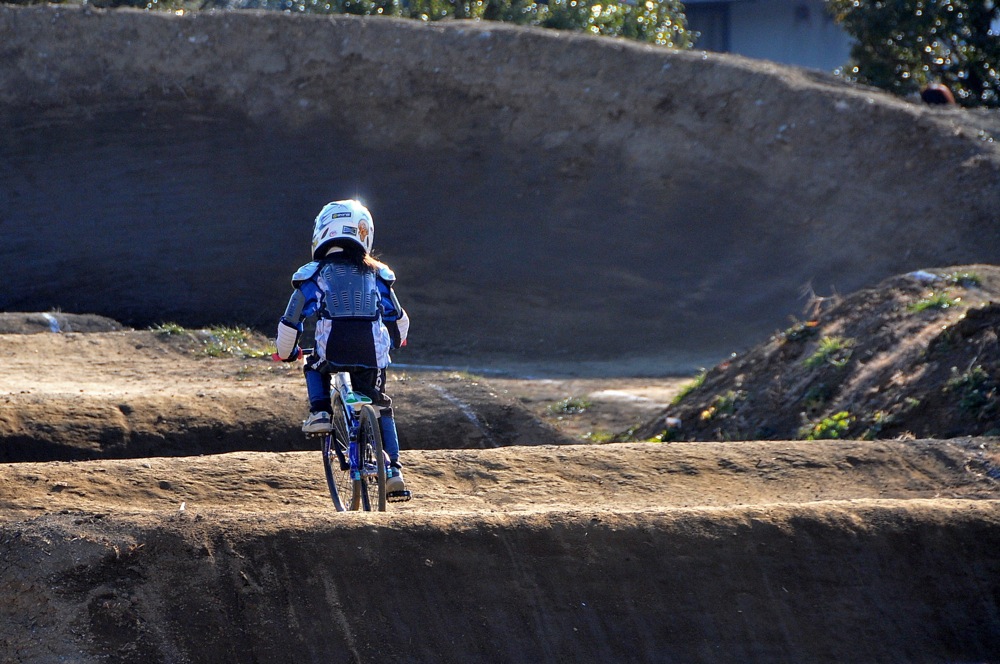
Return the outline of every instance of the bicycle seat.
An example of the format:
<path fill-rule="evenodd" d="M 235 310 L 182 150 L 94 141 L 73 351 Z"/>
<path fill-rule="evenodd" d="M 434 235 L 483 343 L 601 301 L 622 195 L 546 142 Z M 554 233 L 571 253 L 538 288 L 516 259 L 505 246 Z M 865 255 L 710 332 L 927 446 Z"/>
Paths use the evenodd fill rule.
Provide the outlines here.
<path fill-rule="evenodd" d="M 348 393 L 345 403 L 348 406 L 358 408 L 364 405 L 373 403 L 371 399 L 361 394 L 356 393 L 352 391 Z"/>

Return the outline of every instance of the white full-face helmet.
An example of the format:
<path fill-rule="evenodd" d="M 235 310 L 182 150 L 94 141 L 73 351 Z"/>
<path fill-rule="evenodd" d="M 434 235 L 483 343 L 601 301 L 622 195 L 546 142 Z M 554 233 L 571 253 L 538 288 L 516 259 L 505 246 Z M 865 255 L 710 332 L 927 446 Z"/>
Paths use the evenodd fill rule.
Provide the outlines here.
<path fill-rule="evenodd" d="M 367 208 L 356 200 L 344 200 L 331 202 L 324 206 L 315 220 L 312 241 L 312 256 L 315 261 L 324 256 L 333 242 L 346 240 L 358 244 L 368 255 L 373 245 L 374 226 L 371 214 Z"/>

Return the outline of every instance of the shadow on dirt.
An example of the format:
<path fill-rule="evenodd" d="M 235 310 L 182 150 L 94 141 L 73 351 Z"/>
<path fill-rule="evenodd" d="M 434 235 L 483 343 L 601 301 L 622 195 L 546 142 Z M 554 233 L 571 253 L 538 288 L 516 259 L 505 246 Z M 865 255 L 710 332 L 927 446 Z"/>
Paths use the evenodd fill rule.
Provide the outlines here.
<path fill-rule="evenodd" d="M 439 518 L 432 529 L 399 517 L 391 523 L 320 517 L 276 525 L 265 519 L 197 523 L 180 515 L 133 521 L 117 516 L 63 516 L 0 530 L 8 598 L 0 612 L 10 628 L 55 630 L 64 615 L 89 638 L 6 642 L 30 661 L 65 658 L 83 661 L 337 661 L 467 662 L 472 661 L 620 661 L 624 650 L 632 661 L 776 662 L 781 661 L 990 661 L 1000 647 L 995 615 L 1000 537 L 996 508 L 987 502 L 956 507 L 827 506 L 821 515 L 810 505 L 638 515 L 594 513 Z M 859 522 L 880 524 L 877 528 L 857 528 Z"/>

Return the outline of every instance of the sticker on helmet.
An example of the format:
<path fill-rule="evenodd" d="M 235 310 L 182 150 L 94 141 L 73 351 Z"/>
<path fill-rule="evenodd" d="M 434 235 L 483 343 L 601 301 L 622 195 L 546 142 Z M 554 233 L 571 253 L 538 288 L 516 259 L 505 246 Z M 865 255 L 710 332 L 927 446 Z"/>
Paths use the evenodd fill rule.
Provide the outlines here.
<path fill-rule="evenodd" d="M 344 211 L 346 212 L 340 212 L 332 214 L 331 217 L 333 219 L 350 217 L 353 213 L 349 211 Z"/>
<path fill-rule="evenodd" d="M 358 235 L 360 240 L 365 244 L 368 240 L 370 230 L 368 225 L 365 220 L 361 220 L 358 225 Z"/>
<path fill-rule="evenodd" d="M 346 225 L 342 227 L 342 234 L 356 236 L 358 233 L 358 229 L 352 226 Z"/>

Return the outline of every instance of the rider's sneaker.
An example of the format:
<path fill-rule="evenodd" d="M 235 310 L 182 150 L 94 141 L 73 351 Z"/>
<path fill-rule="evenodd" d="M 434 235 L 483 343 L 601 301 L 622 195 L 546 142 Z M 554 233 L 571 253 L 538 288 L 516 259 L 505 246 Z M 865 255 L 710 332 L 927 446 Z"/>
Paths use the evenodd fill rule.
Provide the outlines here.
<path fill-rule="evenodd" d="M 387 479 L 386 482 L 386 491 L 387 499 L 391 502 L 401 502 L 410 500 L 411 494 L 407 489 L 402 475 L 402 472 L 398 465 L 391 465 L 386 470 Z"/>
<path fill-rule="evenodd" d="M 305 433 L 326 433 L 332 431 L 332 423 L 330 413 L 322 411 L 311 413 L 303 423 L 302 430 Z"/>

